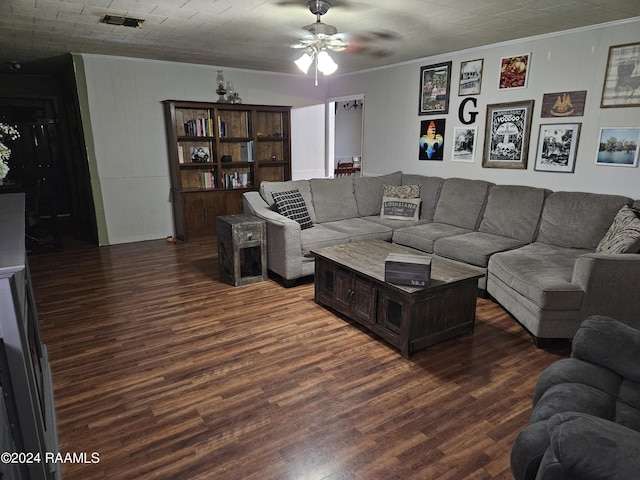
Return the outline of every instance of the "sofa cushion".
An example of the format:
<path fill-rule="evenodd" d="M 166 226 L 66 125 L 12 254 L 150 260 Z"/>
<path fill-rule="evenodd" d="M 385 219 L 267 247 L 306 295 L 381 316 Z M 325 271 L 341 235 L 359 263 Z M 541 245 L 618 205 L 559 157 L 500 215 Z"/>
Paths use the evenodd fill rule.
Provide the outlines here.
<path fill-rule="evenodd" d="M 435 241 L 434 246 L 434 254 L 478 266 L 487 267 L 489 259 L 492 255 L 498 252 L 509 250 L 525 245 L 527 243 L 520 240 L 483 232 L 470 232 L 464 234 L 441 238 Z"/>
<path fill-rule="evenodd" d="M 365 217 L 362 218 L 367 221 L 384 225 L 391 229 L 395 231 L 400 228 L 405 228 L 409 226 L 419 225 L 427 223 L 431 223 L 427 220 L 418 219 L 414 221 L 401 220 L 393 219 L 386 219 L 382 218 L 378 215 L 373 216 Z"/>
<path fill-rule="evenodd" d="M 596 248 L 596 253 L 609 253 L 613 254 L 622 253 L 637 253 L 640 249 L 640 219 L 635 211 L 626 205 L 621 208 L 607 232 Z"/>
<path fill-rule="evenodd" d="M 372 240 L 377 239 L 387 241 L 391 240 L 393 232 L 390 228 L 378 223 L 370 222 L 361 218 L 353 218 L 349 219 L 323 223 L 322 226 L 343 233 L 348 236 L 351 242 Z"/>
<path fill-rule="evenodd" d="M 475 230 L 480 222 L 480 217 L 485 205 L 487 194 L 491 183 L 480 180 L 472 180 L 457 178 L 445 179 L 434 216 L 434 221 L 464 228 L 470 230 Z"/>
<path fill-rule="evenodd" d="M 305 202 L 306 207 L 312 222 L 317 223 L 313 206 L 311 190 L 309 180 L 297 180 L 293 181 L 274 182 L 264 181 L 260 183 L 260 195 L 271 208 L 274 205 L 273 192 L 279 192 L 290 191 L 295 189 L 299 190 Z"/>
<path fill-rule="evenodd" d="M 468 233 L 471 230 L 451 225 L 433 222 L 424 224 L 406 227 L 394 231 L 393 236 L 393 243 L 407 246 L 429 253 L 434 253 L 434 242 L 441 238 Z"/>
<path fill-rule="evenodd" d="M 604 237 L 621 207 L 626 204 L 631 204 L 631 199 L 622 196 L 577 192 L 554 192 L 547 197 L 541 217 L 539 231 L 536 241 L 563 247 L 587 249 L 594 251 L 600 241 Z"/>
<path fill-rule="evenodd" d="M 354 191 L 354 185 L 351 177 L 338 177 L 340 178 L 322 179 L 313 179 L 309 180 L 317 223 L 341 220 L 349 218 L 354 218 L 358 216 L 358 211 Z"/>
<path fill-rule="evenodd" d="M 349 236 L 342 232 L 324 227 L 323 225 L 315 224 L 312 228 L 303 230 L 301 230 L 301 251 L 302 255 L 309 255 L 311 250 L 313 249 L 342 244 L 349 242 Z"/>
<path fill-rule="evenodd" d="M 482 220 L 478 230 L 487 233 L 520 240 L 526 243 L 533 242 L 547 192 L 546 190 L 532 187 L 504 185 L 495 185 L 490 188 Z"/>
<path fill-rule="evenodd" d="M 383 185 L 400 185 L 403 174 L 399 171 L 397 172 L 380 176 L 356 177 L 352 178 L 359 217 L 365 216 L 378 215 L 380 212 L 383 193 Z"/>
<path fill-rule="evenodd" d="M 294 190 L 283 192 L 272 192 L 277 212 L 288 218 L 294 220 L 300 224 L 301 229 L 311 228 L 313 225 L 306 206 L 301 194 L 297 188 Z"/>
<path fill-rule="evenodd" d="M 572 283 L 574 267 L 577 258 L 589 250 L 584 250 L 560 247 L 539 242 L 535 242 L 517 249 L 498 253 L 491 256 L 488 267 L 491 274 L 503 283 L 542 309 L 551 310 L 579 310 L 582 304 L 583 292 L 579 286 Z"/>
<path fill-rule="evenodd" d="M 411 174 L 402 174 L 402 185 L 419 185 L 421 193 L 420 194 L 422 201 L 421 205 L 420 218 L 421 219 L 432 221 L 444 181 L 444 179 L 439 177 L 433 177 Z"/>

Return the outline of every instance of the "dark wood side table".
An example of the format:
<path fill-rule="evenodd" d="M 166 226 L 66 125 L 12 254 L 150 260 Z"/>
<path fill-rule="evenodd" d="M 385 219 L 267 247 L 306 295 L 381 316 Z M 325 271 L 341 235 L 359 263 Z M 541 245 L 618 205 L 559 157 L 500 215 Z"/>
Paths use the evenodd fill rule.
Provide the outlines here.
<path fill-rule="evenodd" d="M 219 269 L 221 280 L 236 286 L 244 285 L 266 280 L 268 279 L 267 269 L 266 222 L 252 215 L 245 214 L 217 216 L 217 233 Z"/>

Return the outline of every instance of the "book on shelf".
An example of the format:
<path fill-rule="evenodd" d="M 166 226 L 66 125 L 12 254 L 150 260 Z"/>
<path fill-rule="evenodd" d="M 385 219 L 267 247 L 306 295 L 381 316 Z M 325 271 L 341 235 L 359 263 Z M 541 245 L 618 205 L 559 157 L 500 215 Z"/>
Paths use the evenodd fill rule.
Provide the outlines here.
<path fill-rule="evenodd" d="M 246 162 L 254 162 L 254 148 L 253 141 L 248 141 L 246 142 L 241 142 L 240 147 L 241 161 Z"/>
<path fill-rule="evenodd" d="M 233 171 L 235 172 L 224 173 L 224 188 L 233 188 L 246 187 L 250 184 L 252 180 L 250 171 L 238 172 L 240 171 Z"/>
<path fill-rule="evenodd" d="M 214 171 L 197 171 L 198 184 L 198 188 L 210 189 L 214 189 L 216 186 L 216 176 Z"/>
<path fill-rule="evenodd" d="M 223 121 L 219 115 L 218 118 L 218 126 L 219 138 L 223 138 L 227 137 L 227 126 L 226 122 Z"/>
<path fill-rule="evenodd" d="M 182 145 L 183 144 L 178 143 L 177 146 L 178 160 L 180 164 L 184 164 L 184 151 Z"/>
<path fill-rule="evenodd" d="M 185 131 L 186 136 L 202 137 L 213 136 L 213 124 L 212 119 L 208 118 L 199 118 L 187 121 L 184 125 Z"/>

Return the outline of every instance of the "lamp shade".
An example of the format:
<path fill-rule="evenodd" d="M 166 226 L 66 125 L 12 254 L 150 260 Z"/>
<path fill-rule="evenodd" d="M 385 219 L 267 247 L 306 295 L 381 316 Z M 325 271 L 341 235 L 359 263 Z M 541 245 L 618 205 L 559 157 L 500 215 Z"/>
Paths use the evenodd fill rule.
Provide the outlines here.
<path fill-rule="evenodd" d="M 302 56 L 295 61 L 295 63 L 298 67 L 303 73 L 307 74 L 310 66 L 313 62 L 313 58 L 307 53 L 305 52 Z"/>
<path fill-rule="evenodd" d="M 318 54 L 317 58 L 317 62 L 318 68 L 323 74 L 328 75 L 332 74 L 337 70 L 338 66 L 327 52 L 323 50 Z"/>

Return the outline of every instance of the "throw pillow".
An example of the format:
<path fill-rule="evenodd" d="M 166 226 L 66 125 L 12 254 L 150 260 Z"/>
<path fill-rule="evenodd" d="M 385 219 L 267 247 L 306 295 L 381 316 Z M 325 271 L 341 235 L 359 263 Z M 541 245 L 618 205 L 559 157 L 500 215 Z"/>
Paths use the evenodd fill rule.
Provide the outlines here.
<path fill-rule="evenodd" d="M 620 209 L 608 231 L 596 248 L 596 253 L 636 253 L 640 251 L 640 220 L 634 210 L 625 205 Z"/>
<path fill-rule="evenodd" d="M 380 217 L 386 219 L 414 221 L 419 219 L 419 209 L 421 201 L 420 196 L 420 185 L 403 185 L 399 186 L 393 185 L 383 185 L 383 198 Z"/>
<path fill-rule="evenodd" d="M 307 208 L 299 189 L 289 191 L 272 193 L 277 212 L 286 217 L 299 223 L 302 229 L 311 228 L 313 225 Z"/>
<path fill-rule="evenodd" d="M 383 196 L 385 197 L 404 198 L 402 199 L 420 198 L 421 190 L 420 185 L 383 185 Z"/>

